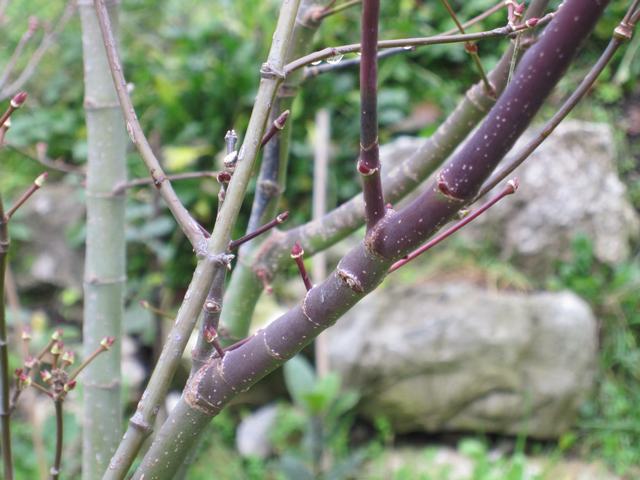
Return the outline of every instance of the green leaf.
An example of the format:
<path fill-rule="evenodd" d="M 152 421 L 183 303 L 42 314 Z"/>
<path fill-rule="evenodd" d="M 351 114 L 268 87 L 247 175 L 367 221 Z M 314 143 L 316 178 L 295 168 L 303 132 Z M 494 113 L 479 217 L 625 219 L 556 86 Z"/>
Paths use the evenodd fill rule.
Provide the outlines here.
<path fill-rule="evenodd" d="M 305 397 L 314 390 L 316 383 L 316 375 L 309 361 L 301 355 L 297 355 L 288 361 L 283 368 L 285 383 L 289 393 L 296 404 L 306 409 L 309 407 Z"/>

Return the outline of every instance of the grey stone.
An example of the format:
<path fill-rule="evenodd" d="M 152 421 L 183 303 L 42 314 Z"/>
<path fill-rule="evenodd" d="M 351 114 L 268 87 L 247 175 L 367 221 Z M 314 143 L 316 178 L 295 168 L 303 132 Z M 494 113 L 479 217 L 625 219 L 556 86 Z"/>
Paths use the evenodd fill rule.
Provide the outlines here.
<path fill-rule="evenodd" d="M 592 386 L 595 373 L 597 349 L 597 322 L 588 305 L 570 292 L 526 294 L 489 291 L 465 283 L 404 286 L 388 285 L 373 293 L 350 311 L 327 333 L 331 366 L 343 376 L 345 386 L 358 389 L 362 392 L 361 412 L 367 417 L 386 416 L 398 432 L 423 431 L 456 431 L 463 430 L 515 434 L 527 431 L 529 435 L 541 438 L 557 437 L 571 426 L 579 405 Z"/>
<path fill-rule="evenodd" d="M 528 272 L 541 277 L 551 273 L 557 259 L 568 260 L 572 255 L 571 243 L 580 234 L 591 239 L 596 259 L 612 265 L 624 261 L 630 254 L 630 242 L 638 237 L 640 221 L 626 194 L 626 188 L 617 175 L 613 133 L 608 125 L 574 121 L 569 121 L 562 124 L 514 174 L 519 177 L 521 187 L 517 194 L 503 201 L 463 231 L 463 236 L 474 241 L 489 241 L 499 247 L 504 257 L 512 258 L 516 264 Z M 515 152 L 535 135 L 535 128 L 525 134 L 515 147 Z"/>
<path fill-rule="evenodd" d="M 250 415 L 242 420 L 237 429 L 236 436 L 236 447 L 239 453 L 245 457 L 256 457 L 264 459 L 271 453 L 271 443 L 269 435 L 275 423 L 278 410 L 277 404 L 270 404 L 258 409 Z"/>
<path fill-rule="evenodd" d="M 573 240 L 579 235 L 587 236 L 592 241 L 596 258 L 605 263 L 614 264 L 624 261 L 630 254 L 630 242 L 638 238 L 640 219 L 627 197 L 626 188 L 618 177 L 616 165 L 613 133 L 609 125 L 576 121 L 566 121 L 560 125 L 513 175 L 519 177 L 521 186 L 517 194 L 504 200 L 457 234 L 473 246 L 481 242 L 497 247 L 504 258 L 510 258 L 514 264 L 529 273 L 542 278 L 553 272 L 556 261 L 571 259 Z M 397 162 L 411 154 L 424 142 L 422 138 L 401 137 L 380 149 L 382 161 Z M 537 126 L 526 132 L 512 151 L 512 155 L 528 142 L 541 127 Z"/>

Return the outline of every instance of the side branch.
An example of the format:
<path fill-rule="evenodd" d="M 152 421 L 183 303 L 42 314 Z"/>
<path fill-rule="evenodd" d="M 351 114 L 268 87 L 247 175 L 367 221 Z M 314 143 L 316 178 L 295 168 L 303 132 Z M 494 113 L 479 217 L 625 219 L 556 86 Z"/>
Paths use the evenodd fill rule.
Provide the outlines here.
<path fill-rule="evenodd" d="M 97 15 L 107 55 L 109 65 L 120 104 L 125 118 L 127 130 L 131 139 L 150 172 L 152 179 L 180 227 L 198 254 L 203 254 L 206 250 L 206 239 L 197 223 L 180 201 L 167 178 L 146 137 L 143 132 L 128 92 L 127 86 L 119 56 L 106 5 L 104 0 L 94 0 Z"/>
<path fill-rule="evenodd" d="M 442 35 L 391 40 L 382 40 L 377 43 L 377 48 L 381 49 L 401 47 L 414 47 L 441 44 L 448 44 L 473 42 L 491 38 L 507 37 L 516 32 L 526 30 L 546 24 L 553 18 L 553 14 L 548 14 L 540 19 L 526 24 L 515 26 L 508 25 L 488 31 L 474 33 L 451 35 Z M 362 45 L 359 43 L 334 47 L 330 47 L 317 51 L 286 64 L 283 72 L 287 75 L 309 64 L 335 56 L 359 52 L 362 50 Z"/>

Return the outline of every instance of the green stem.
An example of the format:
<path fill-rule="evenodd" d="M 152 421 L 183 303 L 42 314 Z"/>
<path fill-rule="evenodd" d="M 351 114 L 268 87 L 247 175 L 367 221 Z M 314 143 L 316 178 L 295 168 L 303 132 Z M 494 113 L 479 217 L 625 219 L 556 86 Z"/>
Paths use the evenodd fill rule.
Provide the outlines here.
<path fill-rule="evenodd" d="M 286 174 L 289 157 L 289 147 L 294 122 L 288 121 L 280 134 L 265 146 L 247 232 L 251 232 L 273 219 L 277 212 L 278 204 L 286 188 Z M 253 257 L 259 250 L 265 238 L 259 238 L 245 244 L 239 249 L 239 260 L 233 272 L 229 286 L 225 293 L 224 304 L 228 306 L 223 309 L 221 322 L 226 325 L 232 338 L 239 339 L 245 337 L 249 327 L 251 316 L 244 315 L 248 308 L 252 310 L 259 297 L 262 286 L 250 264 Z M 315 13 L 322 10 L 313 0 L 301 0 L 290 43 L 291 47 L 288 51 L 285 61 L 289 62 L 307 53 L 320 24 L 315 18 Z M 287 75 L 277 92 L 270 120 L 274 120 L 278 112 L 291 109 L 304 78 L 302 71 L 298 70 Z"/>
<path fill-rule="evenodd" d="M 0 433 L 3 464 L 4 478 L 8 480 L 13 480 L 13 468 L 11 443 L 9 390 L 10 386 L 8 358 L 8 344 L 5 305 L 5 278 L 7 263 L 7 255 L 10 242 L 8 233 L 7 222 L 5 215 L 2 199 L 0 196 L 0 398 Z"/>
<path fill-rule="evenodd" d="M 130 420 L 128 428 L 104 475 L 104 479 L 121 479 L 125 477 L 146 438 L 150 435 L 156 415 L 166 395 L 172 378 L 208 293 L 217 269 L 226 268 L 224 257 L 230 238 L 231 230 L 236 221 L 249 183 L 274 97 L 283 77 L 284 61 L 300 0 L 284 0 L 281 9 L 267 61 L 260 69 L 261 78 L 254 106 L 243 145 L 240 150 L 234 174 L 227 190 L 224 203 L 218 215 L 215 227 L 204 251 L 195 246 L 200 257 L 190 285 L 169 336 L 136 411 Z M 120 64 L 115 49 L 111 49 L 110 64 L 117 88 L 126 84 L 121 71 L 115 67 Z M 105 44 L 113 46 L 108 20 L 103 10 L 98 9 Z M 120 94 L 120 102 L 123 109 L 131 105 L 127 95 Z M 145 137 L 140 129 L 138 133 L 140 142 Z M 94 0 L 99 6 L 103 0 Z"/>
<path fill-rule="evenodd" d="M 91 2 L 83 1 L 78 5 L 81 23 L 85 84 L 85 107 L 87 128 L 88 156 L 86 184 L 87 230 L 84 283 L 84 299 L 83 346 L 84 356 L 88 357 L 99 348 L 101 340 L 106 337 L 121 338 L 126 269 L 125 214 L 125 198 L 123 194 L 113 194 L 114 188 L 126 181 L 126 149 L 127 139 L 124 121 L 111 76 L 95 10 Z M 105 355 L 88 365 L 83 374 L 83 436 L 82 479 L 97 480 L 108 466 L 108 460 L 115 451 L 122 433 L 121 423 L 113 420 L 122 416 L 120 341 L 111 355 Z M 117 25 L 117 2 L 109 2 L 109 14 L 112 25 Z"/>

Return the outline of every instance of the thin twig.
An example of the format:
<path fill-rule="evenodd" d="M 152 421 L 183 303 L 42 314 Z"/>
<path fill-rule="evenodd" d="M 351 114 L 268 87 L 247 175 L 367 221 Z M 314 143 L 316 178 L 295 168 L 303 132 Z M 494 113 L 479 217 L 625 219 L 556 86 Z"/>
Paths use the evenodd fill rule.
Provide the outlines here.
<path fill-rule="evenodd" d="M 388 273 L 392 273 L 427 251 L 447 238 L 471 222 L 498 202 L 505 197 L 516 192 L 518 188 L 518 180 L 513 178 L 501 192 L 484 205 L 474 212 L 468 215 L 462 220 L 443 232 L 439 234 L 425 244 L 408 255 L 404 258 L 396 262 L 389 268 Z"/>
<path fill-rule="evenodd" d="M 2 198 L 0 196 L 0 397 L 0 436 L 2 443 L 1 447 L 2 453 L 4 478 L 8 480 L 13 480 L 13 470 L 10 419 L 11 412 L 9 398 L 9 369 L 8 350 L 7 329 L 5 309 L 5 296 L 4 287 L 9 241 L 8 229 L 3 206 Z"/>
<path fill-rule="evenodd" d="M 503 9 L 505 6 L 504 0 L 500 0 L 497 4 L 469 20 L 463 23 L 462 26 L 466 29 L 484 20 L 492 15 L 497 12 Z M 448 35 L 453 34 L 459 31 L 457 27 L 442 33 L 442 35 Z"/>
<path fill-rule="evenodd" d="M 54 28 L 44 35 L 38 47 L 33 54 L 25 67 L 17 79 L 4 88 L 0 93 L 0 99 L 6 98 L 12 95 L 23 87 L 30 79 L 34 74 L 40 62 L 46 53 L 55 43 L 59 35 L 69 21 L 73 16 L 75 12 L 76 4 L 75 0 L 69 0 L 64 9 Z"/>
<path fill-rule="evenodd" d="M 61 463 L 64 434 L 63 400 L 60 398 L 54 400 L 56 421 L 56 442 L 54 463 L 50 471 L 50 476 L 51 480 L 57 480 L 59 479 Z"/>
<path fill-rule="evenodd" d="M 352 7 L 361 4 L 363 0 L 350 0 L 337 6 L 333 6 L 333 1 L 332 5 L 318 10 L 318 12 L 314 13 L 312 17 L 313 21 L 319 22 L 329 16 L 334 15 Z"/>
<path fill-rule="evenodd" d="M 295 242 L 294 246 L 292 247 L 290 256 L 295 262 L 298 268 L 299 273 L 307 291 L 311 290 L 313 284 L 309 276 L 304 263 L 304 250 L 299 242 Z"/>
<path fill-rule="evenodd" d="M 263 137 L 260 146 L 263 147 L 268 143 L 270 139 L 274 137 L 277 133 L 283 130 L 286 124 L 286 122 L 290 114 L 290 110 L 285 110 L 275 119 Z"/>
<path fill-rule="evenodd" d="M 4 67 L 4 69 L 0 78 L 0 89 L 4 86 L 14 69 L 26 46 L 33 37 L 38 25 L 38 21 L 32 16 L 29 20 L 29 24 L 27 29 L 20 38 L 12 55 Z"/>
<path fill-rule="evenodd" d="M 492 189 L 509 175 L 524 162 L 555 129 L 591 89 L 598 77 L 606 67 L 620 47 L 630 38 L 623 33 L 627 29 L 620 30 L 621 23 L 614 34 L 607 47 L 598 60 L 571 95 L 548 121 L 539 134 L 517 153 L 511 162 L 487 181 L 476 196 L 475 200 L 479 199 Z"/>
<path fill-rule="evenodd" d="M 385 214 L 385 208 L 380 169 L 378 127 L 377 104 L 377 58 L 378 28 L 380 8 L 380 0 L 364 0 L 362 12 L 361 31 L 362 54 L 360 68 L 360 97 L 361 101 L 360 114 L 360 156 L 357 166 L 362 179 L 367 230 L 371 230 Z"/>
<path fill-rule="evenodd" d="M 6 213 L 5 217 L 8 222 L 18 209 L 37 191 L 42 187 L 48 176 L 47 171 L 38 176 L 25 192 L 17 199 L 15 203 Z"/>
<path fill-rule="evenodd" d="M 174 181 L 207 178 L 216 178 L 219 172 L 209 171 L 200 171 L 196 172 L 189 172 L 177 174 L 167 175 L 165 180 Z M 122 193 L 126 190 L 142 186 L 154 185 L 154 178 L 140 178 L 121 183 L 116 186 L 113 191 L 114 194 L 118 194 Z"/>
<path fill-rule="evenodd" d="M 245 243 L 261 235 L 284 222 L 288 219 L 289 213 L 290 212 L 286 211 L 276 216 L 276 218 L 255 230 L 255 231 L 248 234 L 236 240 L 230 241 L 228 249 L 231 251 L 235 250 Z"/>
<path fill-rule="evenodd" d="M 509 25 L 486 31 L 474 33 L 451 35 L 439 35 L 427 37 L 421 37 L 390 40 L 382 40 L 377 43 L 377 48 L 382 49 L 399 47 L 424 46 L 442 44 L 465 43 L 471 41 L 478 41 L 491 38 L 507 37 L 518 31 L 530 29 L 547 23 L 553 18 L 548 14 L 532 24 L 515 27 Z M 343 55 L 349 53 L 355 53 L 361 51 L 361 43 L 333 47 L 329 47 L 304 56 L 285 65 L 284 73 L 288 74 L 309 64 L 334 56 Z"/>
<path fill-rule="evenodd" d="M 483 66 L 478 52 L 478 48 L 476 42 L 467 42 L 465 45 L 465 50 L 471 57 L 479 73 L 486 92 L 495 97 L 495 88 L 491 85 L 486 72 Z M 463 24 L 459 20 L 455 12 L 447 0 L 440 0 L 443 5 L 453 20 L 461 34 L 466 34 Z"/>
<path fill-rule="evenodd" d="M 128 133 L 149 170 L 152 181 L 157 188 L 180 227 L 198 254 L 203 254 L 206 249 L 206 239 L 196 222 L 178 198 L 151 147 L 141 127 L 129 94 L 111 25 L 106 5 L 104 0 L 95 0 L 94 2 L 106 50 L 108 62 L 125 119 Z"/>
<path fill-rule="evenodd" d="M 328 63 L 317 65 L 312 65 L 304 68 L 304 80 L 318 76 L 322 74 L 329 73 L 354 67 L 359 66 L 361 61 L 361 57 L 357 57 L 349 60 L 343 60 L 337 63 Z M 398 54 L 411 52 L 415 51 L 415 47 L 398 47 L 384 50 L 377 53 L 378 61 Z"/>

